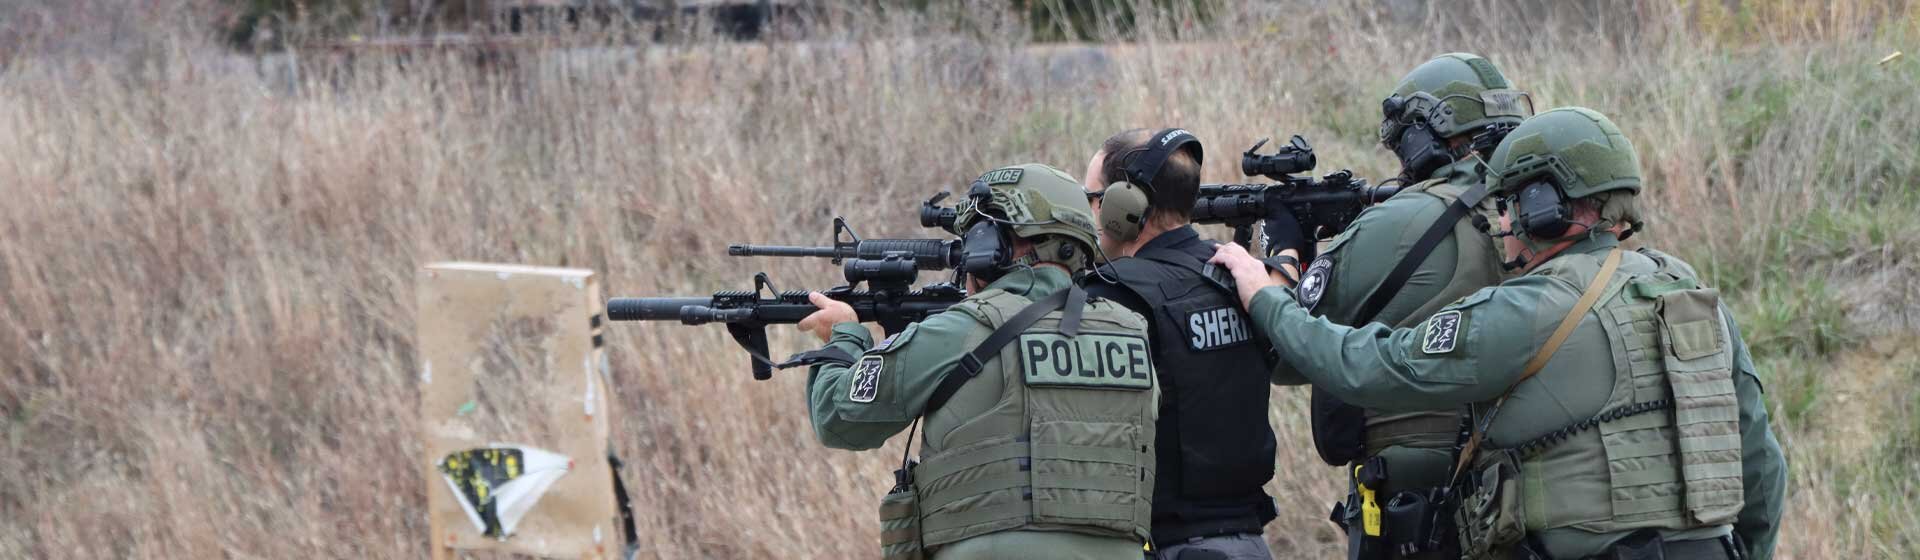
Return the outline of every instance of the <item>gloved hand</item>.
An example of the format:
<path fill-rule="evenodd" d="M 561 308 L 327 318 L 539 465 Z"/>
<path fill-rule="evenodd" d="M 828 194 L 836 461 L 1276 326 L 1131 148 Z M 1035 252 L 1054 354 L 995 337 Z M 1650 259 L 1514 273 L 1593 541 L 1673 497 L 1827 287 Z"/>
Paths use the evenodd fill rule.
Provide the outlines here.
<path fill-rule="evenodd" d="M 1299 252 L 1299 260 L 1303 262 L 1312 261 L 1314 246 L 1295 217 L 1285 205 L 1272 205 L 1262 224 L 1262 249 L 1266 256 L 1273 256 L 1286 249 L 1293 249 Z"/>

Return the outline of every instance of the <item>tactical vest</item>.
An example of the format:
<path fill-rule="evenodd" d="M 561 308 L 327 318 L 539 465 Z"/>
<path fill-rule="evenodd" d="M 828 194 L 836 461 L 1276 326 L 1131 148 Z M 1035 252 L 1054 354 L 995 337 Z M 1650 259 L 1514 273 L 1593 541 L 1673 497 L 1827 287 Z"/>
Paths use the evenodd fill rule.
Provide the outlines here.
<path fill-rule="evenodd" d="M 1183 540 L 1192 536 L 1257 532 L 1275 515 L 1273 503 L 1261 487 L 1272 478 L 1277 444 L 1268 419 L 1271 365 L 1264 337 L 1258 336 L 1230 288 L 1203 275 L 1204 263 L 1191 256 L 1167 249 L 1149 249 L 1132 258 L 1116 259 L 1105 269 L 1153 311 L 1148 320 L 1154 324 L 1153 355 L 1161 383 L 1160 420 L 1157 427 L 1159 483 L 1154 490 L 1156 541 Z"/>
<path fill-rule="evenodd" d="M 1623 263 L 1582 325 L 1597 325 L 1604 333 L 1612 359 L 1597 364 L 1555 359 L 1541 374 L 1605 376 L 1614 383 L 1599 414 L 1526 441 L 1496 443 L 1500 448 L 1480 453 L 1467 477 L 1474 488 L 1465 498 L 1459 523 L 1470 557 L 1494 557 L 1526 534 L 1567 527 L 1604 535 L 1646 528 L 1672 531 L 1729 525 L 1743 506 L 1742 461 L 1731 337 L 1715 290 L 1701 288 L 1693 272 L 1683 263 L 1656 251 L 1623 254 Z M 1603 253 L 1557 256 L 1534 274 L 1558 275 L 1583 287 L 1595 277 Z M 1496 415 L 1496 424 L 1538 422 L 1507 410 Z"/>
<path fill-rule="evenodd" d="M 1358 222 L 1333 240 L 1323 257 L 1330 261 L 1314 311 L 1342 325 L 1360 325 L 1375 321 L 1396 328 L 1412 327 L 1451 303 L 1502 280 L 1501 253 L 1482 228 L 1497 216 L 1484 195 L 1473 205 L 1451 210 L 1480 179 L 1471 175 L 1478 165 L 1443 170 L 1439 176 L 1407 187 L 1384 204 L 1369 209 Z M 1311 394 L 1313 442 L 1325 462 L 1348 467 L 1348 497 L 1335 505 L 1331 517 L 1347 531 L 1348 558 L 1367 560 L 1394 558 L 1425 559 L 1459 556 L 1451 538 L 1432 539 L 1435 534 L 1452 536 L 1452 529 L 1434 524 L 1431 505 L 1435 490 L 1446 486 L 1461 420 L 1461 409 L 1387 412 L 1353 407 L 1316 386 Z M 1407 281 L 1417 276 L 1435 278 L 1445 284 L 1412 286 Z M 1453 251 L 1445 254 L 1441 246 L 1451 238 Z M 1395 275 L 1404 267 L 1411 274 Z"/>
<path fill-rule="evenodd" d="M 1474 224 L 1475 218 L 1471 216 L 1453 222 L 1450 237 L 1455 240 L 1456 253 L 1454 267 L 1449 272 L 1449 282 L 1411 312 L 1403 313 L 1390 309 L 1369 320 L 1381 322 L 1394 321 L 1390 326 L 1400 328 L 1416 325 L 1448 304 L 1499 281 L 1498 272 L 1490 277 L 1482 271 L 1489 270 L 1498 271 L 1500 254 L 1489 237 Z M 1454 443 L 1459 425 L 1459 411 L 1453 410 L 1401 413 L 1385 413 L 1375 410 L 1366 410 L 1364 416 L 1365 427 L 1362 445 L 1364 456 L 1372 457 L 1391 447 L 1448 448 Z M 1430 196 L 1438 199 L 1442 206 L 1454 203 L 1468 187 L 1449 183 L 1445 178 L 1434 178 L 1409 187 L 1395 196 Z M 1403 489 L 1406 476 L 1388 478 L 1386 489 Z M 1432 470 L 1434 480 L 1444 479 L 1440 472 L 1446 466 L 1443 461 Z M 1473 211 L 1486 220 L 1491 211 L 1483 206 Z M 1388 469 L 1397 473 L 1414 471 L 1390 465 Z M 1361 318 L 1348 316 L 1345 324 L 1357 323 Z M 1423 230 L 1427 225 L 1417 225 Z"/>
<path fill-rule="evenodd" d="M 1059 333 L 1063 311 L 1049 312 L 985 364 L 978 377 L 999 376 L 1003 389 L 997 396 L 957 392 L 953 403 L 972 398 L 995 399 L 986 411 L 944 434 L 926 433 L 920 464 L 913 468 L 922 541 L 930 548 L 985 534 L 1014 530 L 1069 531 L 1141 541 L 1148 539 L 1152 505 L 1155 397 L 1153 368 L 1144 325 L 1132 312 L 1114 303 L 1097 300 L 1086 305 L 1076 337 Z M 990 289 L 951 307 L 996 329 L 1033 302 L 1026 297 Z M 941 411 L 982 409 L 949 403 Z"/>

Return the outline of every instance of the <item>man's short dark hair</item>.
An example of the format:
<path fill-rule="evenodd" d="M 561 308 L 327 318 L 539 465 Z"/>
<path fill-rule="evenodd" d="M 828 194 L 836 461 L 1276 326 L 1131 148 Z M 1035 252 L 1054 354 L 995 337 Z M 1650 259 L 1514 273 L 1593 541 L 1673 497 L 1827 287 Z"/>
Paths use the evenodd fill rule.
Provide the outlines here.
<path fill-rule="evenodd" d="M 1152 182 L 1149 202 L 1154 209 L 1155 219 L 1176 219 L 1179 224 L 1189 220 L 1200 182 L 1200 166 L 1191 149 L 1183 149 L 1169 157 Z M 1145 154 L 1155 130 L 1138 128 L 1120 132 L 1108 138 L 1102 146 L 1101 176 L 1098 183 L 1109 184 L 1125 180 L 1125 167 Z"/>

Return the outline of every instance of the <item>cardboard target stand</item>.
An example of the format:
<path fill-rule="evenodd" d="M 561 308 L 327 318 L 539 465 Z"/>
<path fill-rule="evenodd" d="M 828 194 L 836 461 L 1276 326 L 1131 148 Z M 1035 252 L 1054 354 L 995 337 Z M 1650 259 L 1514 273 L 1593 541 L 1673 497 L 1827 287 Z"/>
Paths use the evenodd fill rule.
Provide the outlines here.
<path fill-rule="evenodd" d="M 597 280 L 589 270 L 468 263 L 433 263 L 418 271 L 417 341 L 424 455 L 418 459 L 427 485 L 433 559 L 455 558 L 454 550 L 490 550 L 554 558 L 619 559 L 627 546 L 609 456 L 608 364 L 601 343 L 601 296 Z"/>

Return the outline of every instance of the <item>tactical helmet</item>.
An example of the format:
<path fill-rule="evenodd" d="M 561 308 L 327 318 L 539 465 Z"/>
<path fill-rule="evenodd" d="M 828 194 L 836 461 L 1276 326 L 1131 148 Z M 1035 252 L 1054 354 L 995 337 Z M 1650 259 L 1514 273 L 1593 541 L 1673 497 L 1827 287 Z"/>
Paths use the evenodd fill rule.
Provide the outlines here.
<path fill-rule="evenodd" d="M 1383 102 L 1384 117 L 1380 132 L 1381 142 L 1391 147 L 1405 128 L 1418 120 L 1426 122 L 1440 138 L 1450 138 L 1494 124 L 1517 124 L 1533 113 L 1531 98 L 1526 92 L 1514 89 L 1501 72 L 1487 59 L 1468 53 L 1449 53 L 1432 59 L 1409 72 Z"/>
<path fill-rule="evenodd" d="M 1076 271 L 1092 267 L 1098 241 L 1091 208 L 1081 184 L 1062 170 L 1042 164 L 1024 164 L 992 170 L 980 176 L 974 183 L 974 192 L 984 189 L 988 201 L 983 209 L 978 196 L 970 196 L 956 204 L 957 215 L 951 231 L 963 235 L 982 219 L 1001 221 L 1011 230 L 1012 235 L 1030 240 L 1035 244 L 1035 252 L 1022 262 L 1054 262 Z"/>
<path fill-rule="evenodd" d="M 1608 191 L 1625 190 L 1637 194 L 1643 185 L 1637 155 L 1631 143 L 1611 120 L 1599 113 L 1585 108 L 1572 107 L 1554 109 L 1529 119 L 1513 130 L 1495 150 L 1489 162 L 1488 191 L 1497 194 L 1510 194 L 1542 178 L 1548 178 L 1560 188 L 1568 199 L 1577 199 Z"/>

